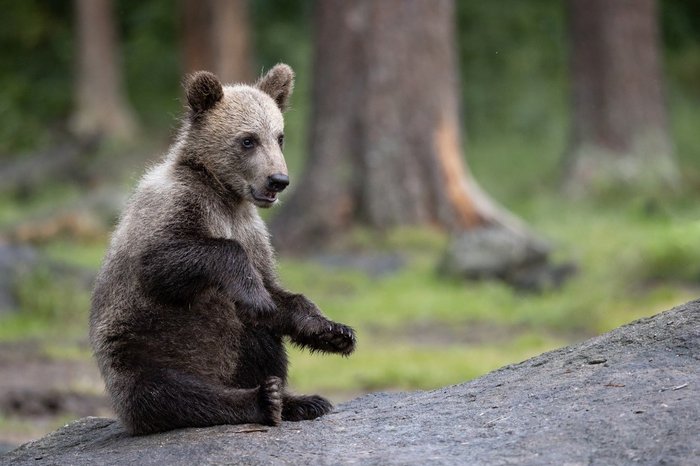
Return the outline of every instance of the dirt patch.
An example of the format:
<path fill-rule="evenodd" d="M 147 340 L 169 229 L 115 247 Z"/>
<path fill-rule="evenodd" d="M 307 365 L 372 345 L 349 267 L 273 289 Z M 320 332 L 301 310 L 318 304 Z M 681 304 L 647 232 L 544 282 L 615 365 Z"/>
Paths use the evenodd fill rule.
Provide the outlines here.
<path fill-rule="evenodd" d="M 111 415 L 108 401 L 104 394 L 103 385 L 98 371 L 93 361 L 88 357 L 74 357 L 67 359 L 48 356 L 40 342 L 25 342 L 0 343 L 0 417 L 5 421 L 0 423 L 0 443 L 17 444 L 40 437 L 68 420 L 86 416 Z"/>
<path fill-rule="evenodd" d="M 108 411 L 107 399 L 103 396 L 71 391 L 62 391 L 53 389 L 47 390 L 38 388 L 6 392 L 0 395 L 0 412 L 7 416 L 32 417 L 74 415 L 78 417 L 93 416 L 98 413 Z"/>

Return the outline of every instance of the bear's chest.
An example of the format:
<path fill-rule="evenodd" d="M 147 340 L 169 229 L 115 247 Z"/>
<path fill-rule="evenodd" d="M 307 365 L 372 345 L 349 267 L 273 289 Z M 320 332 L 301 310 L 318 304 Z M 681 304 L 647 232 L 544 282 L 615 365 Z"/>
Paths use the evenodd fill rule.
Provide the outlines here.
<path fill-rule="evenodd" d="M 256 212 L 211 212 L 215 215 L 210 216 L 209 229 L 212 236 L 216 238 L 222 238 L 232 240 L 238 242 L 246 252 L 255 267 L 259 270 L 269 267 L 269 261 L 272 255 L 269 234 L 265 224 Z"/>

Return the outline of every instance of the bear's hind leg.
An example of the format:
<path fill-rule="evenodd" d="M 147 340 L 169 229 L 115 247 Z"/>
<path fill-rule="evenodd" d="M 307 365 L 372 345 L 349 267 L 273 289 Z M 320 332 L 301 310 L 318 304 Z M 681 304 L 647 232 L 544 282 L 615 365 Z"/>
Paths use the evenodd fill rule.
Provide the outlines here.
<path fill-rule="evenodd" d="M 268 425 L 278 425 L 281 421 L 282 397 L 282 380 L 276 377 L 269 377 L 260 387 L 251 389 L 236 389 L 217 384 L 208 383 L 192 375 L 169 369 L 155 370 L 142 376 L 121 396 L 114 397 L 122 402 L 116 406 L 119 416 L 131 433 L 137 435 L 147 434 L 185 427 L 203 427 L 224 424 L 258 423 Z"/>
<path fill-rule="evenodd" d="M 299 421 L 315 419 L 331 411 L 333 407 L 330 401 L 318 395 L 293 395 L 285 393 L 283 396 L 282 419 L 286 421 Z"/>

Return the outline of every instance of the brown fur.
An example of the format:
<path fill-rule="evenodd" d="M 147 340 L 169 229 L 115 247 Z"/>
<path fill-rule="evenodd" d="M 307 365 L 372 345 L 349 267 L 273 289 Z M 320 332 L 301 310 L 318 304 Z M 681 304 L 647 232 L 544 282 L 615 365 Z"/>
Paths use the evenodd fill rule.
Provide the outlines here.
<path fill-rule="evenodd" d="M 294 71 L 287 65 L 283 64 L 279 64 L 264 76 L 259 79 L 255 86 L 272 97 L 282 112 L 288 108 L 288 100 L 293 90 L 294 84 Z"/>
<path fill-rule="evenodd" d="M 212 107 L 223 98 L 223 88 L 217 77 L 208 71 L 200 71 L 188 76 L 185 84 L 187 102 L 193 114 L 199 116 Z"/>
<path fill-rule="evenodd" d="M 282 420 L 313 419 L 331 410 L 330 402 L 319 396 L 293 396 L 286 391 L 287 361 L 282 338 L 288 336 L 293 343 L 318 351 L 348 354 L 354 350 L 355 336 L 351 328 L 328 320 L 307 297 L 286 291 L 280 285 L 268 232 L 255 207 L 269 207 L 277 202 L 277 193 L 285 187 L 270 180 L 286 178 L 287 171 L 282 152 L 283 121 L 281 110 L 285 108 L 293 85 L 293 73 L 287 65 L 277 65 L 254 86 L 222 86 L 213 74 L 199 71 L 185 82 L 189 113 L 175 143 L 163 162 L 150 169 L 139 184 L 117 226 L 95 286 L 92 303 L 90 337 L 99 367 L 119 418 L 132 433 L 143 434 L 181 427 L 254 422 L 275 425 Z"/>

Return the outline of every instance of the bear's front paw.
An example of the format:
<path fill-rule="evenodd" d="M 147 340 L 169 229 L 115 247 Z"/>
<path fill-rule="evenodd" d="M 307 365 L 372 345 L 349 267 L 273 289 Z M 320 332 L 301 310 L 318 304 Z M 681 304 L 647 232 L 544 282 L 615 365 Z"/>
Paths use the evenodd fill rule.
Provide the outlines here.
<path fill-rule="evenodd" d="M 332 322 L 329 331 L 322 333 L 319 337 L 322 341 L 326 341 L 328 346 L 332 348 L 332 352 L 348 355 L 355 350 L 356 340 L 355 331 L 350 327 L 343 324 Z"/>
<path fill-rule="evenodd" d="M 282 417 L 282 379 L 272 376 L 266 379 L 259 389 L 258 396 L 259 405 L 262 415 L 261 424 L 268 425 L 277 426 L 281 423 Z"/>
<path fill-rule="evenodd" d="M 354 351 L 356 344 L 356 338 L 354 330 L 350 327 L 339 323 L 328 321 L 321 321 L 316 324 L 311 332 L 305 335 L 301 335 L 292 339 L 296 344 L 310 348 L 311 350 L 332 353 L 338 353 L 344 355 L 348 355 Z"/>

